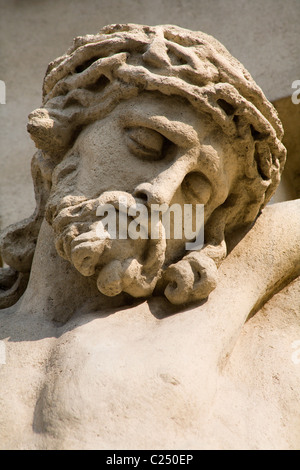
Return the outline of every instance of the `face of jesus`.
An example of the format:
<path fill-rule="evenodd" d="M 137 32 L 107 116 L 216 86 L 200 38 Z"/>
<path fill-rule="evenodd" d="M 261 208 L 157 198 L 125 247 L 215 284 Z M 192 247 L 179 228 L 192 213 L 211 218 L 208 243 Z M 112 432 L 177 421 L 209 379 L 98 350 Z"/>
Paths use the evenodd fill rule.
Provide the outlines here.
<path fill-rule="evenodd" d="M 171 206 L 178 203 L 183 209 L 184 204 L 205 204 L 205 221 L 215 209 L 223 203 L 228 195 L 237 165 L 225 137 L 207 115 L 200 114 L 189 104 L 181 98 L 163 96 L 152 93 L 144 93 L 133 99 L 121 102 L 108 116 L 87 126 L 80 134 L 71 151 L 56 169 L 53 178 L 53 201 L 56 195 L 64 193 L 63 202 L 51 206 L 53 227 L 58 237 L 59 253 L 71 261 L 82 274 L 89 275 L 97 273 L 99 290 L 108 295 L 116 295 L 121 289 L 135 296 L 149 295 L 155 286 L 161 269 L 184 255 L 186 239 L 168 239 L 164 241 L 134 240 L 115 240 L 105 244 L 97 242 L 93 225 L 97 221 L 95 210 L 100 200 L 117 205 L 116 196 L 122 193 L 131 201 L 146 205 L 149 210 L 154 204 Z M 76 154 L 76 170 L 66 185 L 66 169 Z M 76 200 L 76 195 L 80 195 L 78 205 L 69 202 Z"/>

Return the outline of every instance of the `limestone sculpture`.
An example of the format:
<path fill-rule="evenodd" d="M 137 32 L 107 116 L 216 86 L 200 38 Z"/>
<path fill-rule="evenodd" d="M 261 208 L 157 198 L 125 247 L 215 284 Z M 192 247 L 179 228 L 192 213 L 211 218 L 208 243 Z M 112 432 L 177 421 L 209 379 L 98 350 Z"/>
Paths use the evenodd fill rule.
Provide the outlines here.
<path fill-rule="evenodd" d="M 67 53 L 49 64 L 44 80 L 42 106 L 29 115 L 28 130 L 38 149 L 31 163 L 38 207 L 32 217 L 6 229 L 1 236 L 1 255 L 8 266 L 1 272 L 1 337 L 7 348 L 7 362 L 1 366 L 1 448 L 65 449 L 164 448 L 295 448 L 300 445 L 299 364 L 291 359 L 300 338 L 299 301 L 299 200 L 267 206 L 278 185 L 287 153 L 282 143 L 283 129 L 276 112 L 244 67 L 215 39 L 205 34 L 167 25 L 153 27 L 130 24 L 107 26 L 95 35 L 76 38 Z M 128 209 L 158 206 L 191 207 L 194 220 L 196 204 L 204 204 L 204 246 L 187 251 L 187 237 L 166 237 L 160 216 L 156 237 L 100 237 L 98 210 L 109 205 L 121 215 L 120 197 Z M 266 354 L 273 348 L 273 356 Z"/>

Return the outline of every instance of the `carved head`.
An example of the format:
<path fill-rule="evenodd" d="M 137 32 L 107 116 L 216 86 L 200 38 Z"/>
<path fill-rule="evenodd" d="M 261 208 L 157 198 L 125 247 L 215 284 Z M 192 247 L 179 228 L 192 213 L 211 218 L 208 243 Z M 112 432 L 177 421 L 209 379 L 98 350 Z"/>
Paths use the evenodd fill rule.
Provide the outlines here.
<path fill-rule="evenodd" d="M 57 252 L 85 276 L 94 276 L 100 292 L 113 297 L 123 291 L 135 297 L 149 296 L 156 288 L 162 289 L 170 302 L 177 304 L 203 299 L 216 287 L 217 268 L 227 254 L 226 241 L 235 230 L 252 224 L 277 188 L 285 159 L 285 149 L 281 142 L 283 131 L 276 112 L 244 67 L 215 39 L 205 34 L 167 25 L 152 27 L 130 24 L 106 26 L 97 34 L 76 38 L 66 54 L 50 63 L 44 81 L 42 107 L 29 114 L 28 130 L 38 149 L 33 159 L 33 175 L 37 196 L 37 209 L 32 219 L 6 230 L 2 238 L 1 249 L 4 260 L 18 272 L 29 272 L 41 221 L 45 217 L 54 230 Z M 140 203 L 150 208 L 154 204 L 205 205 L 205 244 L 200 250 L 185 252 L 185 238 L 165 240 L 162 224 L 157 239 L 117 240 L 99 239 L 96 228 L 99 221 L 96 215 L 98 205 L 110 203 L 120 212 L 119 199 L 122 194 L 130 207 Z"/>

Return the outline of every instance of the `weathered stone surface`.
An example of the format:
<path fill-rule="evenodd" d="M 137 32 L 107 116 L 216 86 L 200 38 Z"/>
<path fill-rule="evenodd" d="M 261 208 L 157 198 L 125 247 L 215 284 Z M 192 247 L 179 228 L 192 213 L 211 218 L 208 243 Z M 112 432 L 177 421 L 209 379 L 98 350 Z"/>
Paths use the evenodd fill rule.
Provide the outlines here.
<path fill-rule="evenodd" d="M 5 230 L 0 241 L 3 259 L 12 269 L 2 273 L 2 308 L 0 327 L 9 360 L 0 368 L 2 428 L 1 448 L 67 449 L 86 448 L 298 448 L 300 440 L 299 389 L 299 366 L 293 348 L 300 337 L 299 316 L 300 230 L 299 199 L 265 207 L 277 188 L 287 152 L 281 142 L 283 133 L 279 116 L 245 68 L 215 39 L 205 34 L 167 25 L 153 27 L 130 24 L 106 26 L 99 34 L 76 38 L 66 54 L 50 63 L 44 81 L 42 106 L 29 115 L 28 130 L 38 149 L 33 158 L 32 171 L 38 208 L 31 218 Z M 159 221 L 158 237 L 142 239 L 99 238 L 97 210 L 109 204 L 121 214 L 120 195 L 132 210 L 137 203 L 151 210 L 153 204 L 205 206 L 204 244 L 203 248 L 186 252 L 187 237 L 163 237 L 164 225 Z"/>
<path fill-rule="evenodd" d="M 164 23 L 177 24 L 190 29 L 203 31 L 215 37 L 227 47 L 229 51 L 245 65 L 271 102 L 280 98 L 290 96 L 292 92 L 291 83 L 300 77 L 300 69 L 298 45 L 300 41 L 300 30 L 299 26 L 300 4 L 298 0 L 254 0 L 250 1 L 232 0 L 221 1 L 201 0 L 189 0 L 188 5 L 183 0 L 155 0 L 150 1 L 121 0 L 101 0 L 101 9 L 98 0 L 76 0 L 60 0 L 54 7 L 51 1 L 45 1 L 37 6 L 36 0 L 26 0 L 26 2 L 10 2 L 0 0 L 1 15 L 0 20 L 0 79 L 5 81 L 7 93 L 6 105 L 0 106 L 1 124 L 0 154 L 1 162 L 0 187 L 0 229 L 31 214 L 35 206 L 30 174 L 30 161 L 34 151 L 34 144 L 26 135 L 27 115 L 40 104 L 41 85 L 49 60 L 62 54 L 73 37 L 96 32 L 106 24 L 132 22 L 136 23 L 155 24 Z M 278 202 L 286 199 L 282 195 L 280 186 L 276 196 Z"/>

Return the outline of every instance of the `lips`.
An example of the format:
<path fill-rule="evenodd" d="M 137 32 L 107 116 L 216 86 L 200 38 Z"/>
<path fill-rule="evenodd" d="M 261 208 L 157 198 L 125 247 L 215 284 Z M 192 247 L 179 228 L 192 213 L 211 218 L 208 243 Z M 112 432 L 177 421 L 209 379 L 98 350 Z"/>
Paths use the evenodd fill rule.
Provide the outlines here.
<path fill-rule="evenodd" d="M 128 258 L 122 262 L 114 260 L 104 267 L 99 274 L 97 284 L 100 291 L 106 295 L 117 295 L 122 290 L 129 293 L 135 297 L 139 297 L 151 294 L 160 276 L 162 267 L 165 259 L 166 244 L 164 228 L 160 221 L 158 230 L 159 236 L 157 239 L 148 239 L 146 243 L 146 256 L 141 264 L 136 258 Z M 126 215 L 128 219 L 133 218 L 130 214 L 136 214 L 140 207 L 146 207 L 140 199 L 136 199 L 129 193 L 117 191 L 103 193 L 99 199 L 99 205 L 111 204 L 116 210 Z M 139 218 L 139 222 L 148 232 L 150 220 L 148 216 L 143 219 Z"/>

